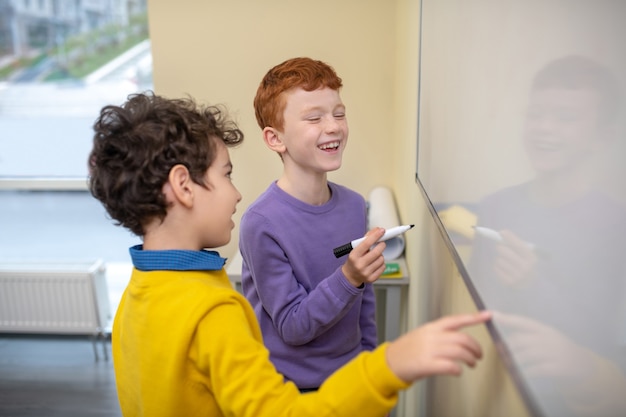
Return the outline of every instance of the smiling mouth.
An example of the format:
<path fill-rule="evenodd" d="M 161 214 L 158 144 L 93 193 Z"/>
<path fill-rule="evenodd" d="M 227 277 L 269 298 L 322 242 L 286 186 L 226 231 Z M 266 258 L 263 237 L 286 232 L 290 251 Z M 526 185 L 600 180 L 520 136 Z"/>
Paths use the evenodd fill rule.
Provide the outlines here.
<path fill-rule="evenodd" d="M 331 142 L 320 145 L 318 148 L 324 151 L 329 151 L 336 150 L 339 148 L 340 142 L 338 141 L 333 141 L 335 142 Z"/>

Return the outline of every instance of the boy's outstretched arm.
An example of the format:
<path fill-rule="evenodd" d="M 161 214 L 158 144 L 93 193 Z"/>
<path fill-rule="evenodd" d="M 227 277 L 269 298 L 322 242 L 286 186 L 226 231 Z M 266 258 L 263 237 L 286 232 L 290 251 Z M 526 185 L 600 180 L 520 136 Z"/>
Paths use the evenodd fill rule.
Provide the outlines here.
<path fill-rule="evenodd" d="M 382 253 L 386 246 L 384 242 L 375 243 L 384 235 L 385 229 L 378 227 L 369 231 L 365 236 L 365 240 L 352 250 L 342 268 L 342 272 L 350 283 L 356 287 L 360 287 L 363 283 L 372 283 L 376 281 L 384 271 L 385 267 L 385 261 Z"/>
<path fill-rule="evenodd" d="M 473 314 L 451 315 L 432 321 L 405 334 L 389 344 L 386 353 L 387 362 L 392 371 L 401 379 L 407 382 L 412 382 L 422 378 L 437 375 L 461 375 L 463 363 L 473 368 L 478 360 L 482 357 L 482 349 L 474 338 L 460 331 L 465 327 L 484 323 L 491 319 L 491 312 L 483 311 Z"/>

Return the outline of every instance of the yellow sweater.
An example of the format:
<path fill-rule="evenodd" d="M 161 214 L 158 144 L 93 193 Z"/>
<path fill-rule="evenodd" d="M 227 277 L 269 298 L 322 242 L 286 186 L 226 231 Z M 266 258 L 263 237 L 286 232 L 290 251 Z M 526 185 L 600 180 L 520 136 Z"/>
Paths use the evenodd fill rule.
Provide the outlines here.
<path fill-rule="evenodd" d="M 315 393 L 301 394 L 291 382 L 286 383 L 270 362 L 254 312 L 246 299 L 233 289 L 224 270 L 214 271 L 158 271 L 144 272 L 134 269 L 115 318 L 112 337 L 113 357 L 119 401 L 124 416 L 166 416 L 170 417 L 235 416 L 264 417 L 383 416 L 396 404 L 398 391 L 409 386 L 394 375 L 386 364 L 384 344 L 372 352 L 363 353 L 333 375 Z"/>

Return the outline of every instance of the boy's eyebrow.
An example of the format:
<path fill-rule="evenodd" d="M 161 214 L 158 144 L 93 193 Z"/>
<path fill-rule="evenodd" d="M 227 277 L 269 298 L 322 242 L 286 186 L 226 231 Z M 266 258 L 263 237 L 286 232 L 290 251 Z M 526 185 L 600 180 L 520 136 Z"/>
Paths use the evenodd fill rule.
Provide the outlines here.
<path fill-rule="evenodd" d="M 324 106 L 320 106 L 314 105 L 316 106 L 307 107 L 303 108 L 302 113 L 305 113 L 318 110 L 324 110 Z M 345 104 L 341 103 L 333 107 L 333 110 L 342 109 L 340 110 L 345 110 L 346 108 Z"/>

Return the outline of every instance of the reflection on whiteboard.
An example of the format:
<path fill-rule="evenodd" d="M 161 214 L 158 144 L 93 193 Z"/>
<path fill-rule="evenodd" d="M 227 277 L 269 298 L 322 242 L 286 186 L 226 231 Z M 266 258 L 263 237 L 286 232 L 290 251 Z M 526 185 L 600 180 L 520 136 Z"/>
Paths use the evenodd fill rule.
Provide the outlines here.
<path fill-rule="evenodd" d="M 419 149 L 417 174 L 439 216 L 453 245 L 470 245 L 469 257 L 463 260 L 468 277 L 483 305 L 497 312 L 494 322 L 539 411 L 546 416 L 599 416 L 626 415 L 626 239 L 625 100 L 626 51 L 621 44 L 626 32 L 621 21 L 626 14 L 626 1 L 584 1 L 524 2 L 427 0 L 423 1 L 420 89 Z M 478 233 L 472 226 L 486 227 L 494 233 Z"/>

